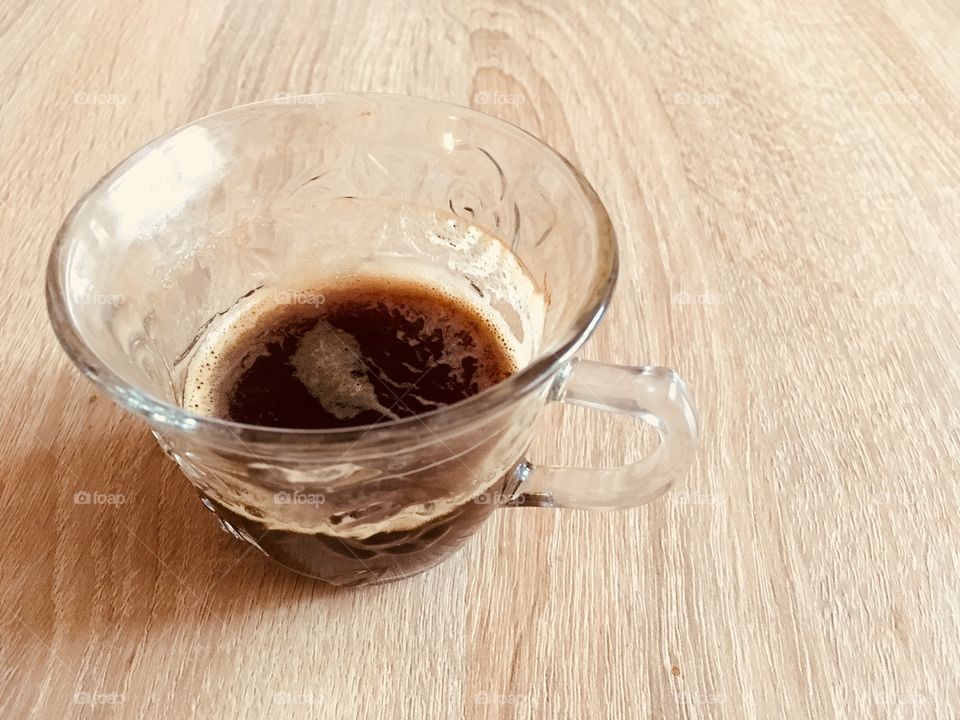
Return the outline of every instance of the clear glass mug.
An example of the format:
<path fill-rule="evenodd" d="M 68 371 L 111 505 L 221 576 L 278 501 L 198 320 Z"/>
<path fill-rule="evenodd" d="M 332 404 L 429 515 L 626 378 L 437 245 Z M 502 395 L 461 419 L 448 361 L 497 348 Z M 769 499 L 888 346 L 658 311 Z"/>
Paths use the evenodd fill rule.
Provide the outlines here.
<path fill-rule="evenodd" d="M 591 186 L 564 158 L 523 130 L 482 113 L 432 100 L 393 95 L 336 93 L 285 98 L 238 107 L 192 122 L 145 146 L 105 176 L 70 212 L 54 244 L 47 272 L 47 306 L 58 340 L 77 367 L 120 406 L 146 419 L 164 451 L 178 464 L 224 529 L 291 569 L 334 584 L 359 585 L 396 579 L 426 570 L 456 551 L 496 507 L 517 505 L 608 510 L 633 507 L 657 498 L 685 473 L 696 450 L 696 419 L 684 381 L 667 368 L 611 366 L 574 357 L 598 323 L 612 295 L 619 263 L 609 216 Z M 508 379 L 460 403 L 411 418 L 342 430 L 291 430 L 245 425 L 192 412 L 183 406 L 192 366 L 217 320 L 270 296 L 311 301 L 301 290 L 371 270 L 400 278 L 427 273 L 484 305 L 518 348 L 519 370 Z M 539 413 L 552 401 L 630 415 L 655 427 L 661 439 L 656 451 L 640 462 L 611 468 L 551 467 L 525 458 Z M 491 235 L 503 242 L 478 243 Z"/>

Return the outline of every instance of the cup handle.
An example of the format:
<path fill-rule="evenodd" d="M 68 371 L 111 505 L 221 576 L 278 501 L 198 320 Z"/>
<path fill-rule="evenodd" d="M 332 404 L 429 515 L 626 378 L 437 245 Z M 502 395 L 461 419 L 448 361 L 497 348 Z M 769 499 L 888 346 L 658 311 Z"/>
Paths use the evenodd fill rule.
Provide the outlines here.
<path fill-rule="evenodd" d="M 684 475 L 692 462 L 697 446 L 697 429 L 695 409 L 684 381 L 672 370 L 659 367 L 632 367 L 601 363 L 575 358 L 560 372 L 550 400 L 633 416 L 653 426 L 660 436 L 660 442 L 653 454 L 635 463 L 611 468 L 557 467 L 536 465 L 525 460 L 518 469 L 518 483 L 514 491 L 515 506 L 570 507 L 595 510 L 611 510 L 638 506 L 657 498 Z"/>

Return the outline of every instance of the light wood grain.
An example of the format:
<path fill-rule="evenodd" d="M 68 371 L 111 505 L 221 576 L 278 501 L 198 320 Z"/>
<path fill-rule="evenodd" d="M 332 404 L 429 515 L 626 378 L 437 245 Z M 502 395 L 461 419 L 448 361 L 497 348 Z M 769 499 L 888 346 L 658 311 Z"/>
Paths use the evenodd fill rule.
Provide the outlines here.
<path fill-rule="evenodd" d="M 957 460 L 960 450 L 960 8 L 951 0 L 637 2 L 202 2 L 11 2 L 0 8 L 0 171 L 3 175 L 0 370 L 5 386 L 0 442 L 0 579 L 0 706 L 3 717 L 460 718 L 960 718 L 960 595 Z M 470 103 L 481 93 L 522 94 L 524 102 L 480 107 L 531 130 L 574 160 L 594 183 L 617 224 L 623 272 L 614 307 L 584 354 L 601 360 L 672 365 L 691 383 L 701 412 L 703 446 L 685 488 L 645 508 L 614 514 L 526 509 L 499 512 L 461 555 L 415 579 L 363 591 L 335 591 L 275 568 L 218 530 L 188 485 L 141 425 L 100 397 L 66 362 L 46 324 L 41 282 L 48 245 L 67 210 L 105 171 L 150 138 L 199 115 L 281 92 L 384 90 Z M 550 412 L 533 457 L 592 464 L 639 456 L 634 428 L 588 412 Z M 75 505 L 80 491 L 123 494 L 120 506 Z M 123 104 L 78 104 L 78 93 L 124 96 Z M 84 692 L 118 704 L 84 705 Z"/>

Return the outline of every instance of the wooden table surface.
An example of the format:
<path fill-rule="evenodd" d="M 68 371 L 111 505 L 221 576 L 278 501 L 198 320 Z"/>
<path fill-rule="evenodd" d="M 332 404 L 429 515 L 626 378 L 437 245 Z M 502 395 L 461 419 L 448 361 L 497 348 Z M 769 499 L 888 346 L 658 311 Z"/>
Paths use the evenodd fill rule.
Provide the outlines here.
<path fill-rule="evenodd" d="M 9 0 L 0 10 L 0 243 L 0 374 L 4 385 L 0 471 L 0 713 L 1 717 L 246 718 L 960 718 L 960 595 L 957 462 L 960 446 L 960 7 L 954 0 L 635 2 L 205 2 L 81 3 Z M 517 508 L 497 513 L 462 554 L 416 579 L 361 591 L 338 590 L 286 573 L 218 530 L 187 483 L 140 422 L 114 408 L 69 366 L 46 323 L 42 286 L 47 250 L 66 211 L 103 173 L 144 142 L 194 117 L 256 99 L 331 89 L 410 93 L 470 105 L 529 129 L 572 159 L 593 182 L 617 225 L 623 270 L 614 306 L 584 354 L 593 359 L 674 366 L 697 396 L 703 430 L 700 453 L 684 487 L 647 507 L 616 514 Z M 582 411 L 547 414 L 533 456 L 577 463 L 612 463 L 642 454 L 635 425 Z M 120 494 L 122 505 L 78 505 L 77 492 Z"/>

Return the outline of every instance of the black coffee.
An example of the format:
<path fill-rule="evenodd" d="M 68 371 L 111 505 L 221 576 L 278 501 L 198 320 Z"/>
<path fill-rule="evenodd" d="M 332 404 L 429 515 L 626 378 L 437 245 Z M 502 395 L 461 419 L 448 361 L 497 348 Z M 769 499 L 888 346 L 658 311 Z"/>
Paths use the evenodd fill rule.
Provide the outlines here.
<path fill-rule="evenodd" d="M 514 369 L 513 362 L 498 337 L 476 312 L 444 295 L 418 285 L 385 285 L 370 281 L 319 293 L 287 293 L 281 297 L 287 301 L 260 317 L 247 331 L 235 338 L 218 363 L 220 375 L 213 384 L 218 397 L 213 401 L 222 417 L 243 423 L 276 427 L 322 429 L 374 424 L 421 414 L 464 399 L 506 378 Z"/>
<path fill-rule="evenodd" d="M 286 428 L 349 428 L 418 415 L 467 398 L 506 378 L 516 367 L 502 340 L 475 310 L 443 294 L 415 284 L 384 283 L 371 280 L 316 292 L 286 294 L 275 306 L 251 320 L 232 325 L 213 359 L 206 363 L 195 390 L 207 411 L 243 423 Z M 207 503 L 232 531 L 251 538 L 273 558 L 296 571 L 337 584 L 356 584 L 402 577 L 431 566 L 464 543 L 502 498 L 507 478 L 471 478 L 471 471 L 483 465 L 483 444 L 445 462 L 383 479 L 382 495 L 401 508 L 441 498 L 452 486 L 491 481 L 483 495 L 413 524 L 408 519 L 396 530 L 387 516 L 383 531 L 361 538 L 336 533 L 332 508 L 353 507 L 365 513 L 378 504 L 378 491 L 355 499 L 348 488 L 325 498 L 313 511 L 323 532 L 306 532 L 255 519 L 261 513 L 248 507 L 241 513 L 208 496 Z M 284 517 L 284 508 L 274 508 L 273 517 Z M 299 502 L 296 495 L 288 494 L 287 502 Z"/>

